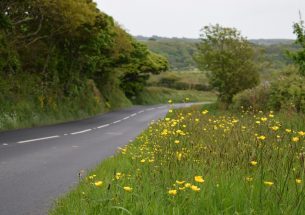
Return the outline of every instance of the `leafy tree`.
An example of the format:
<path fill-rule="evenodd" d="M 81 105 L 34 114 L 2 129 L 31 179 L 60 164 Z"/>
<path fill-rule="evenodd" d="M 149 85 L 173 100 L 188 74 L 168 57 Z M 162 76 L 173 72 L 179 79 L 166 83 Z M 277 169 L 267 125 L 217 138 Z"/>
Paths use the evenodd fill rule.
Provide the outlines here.
<path fill-rule="evenodd" d="M 226 28 L 219 25 L 213 26 L 206 26 L 202 29 L 201 42 L 198 46 L 198 52 L 195 57 L 195 59 L 200 69 L 208 72 L 208 75 L 211 86 L 217 89 L 219 93 L 219 100 L 227 105 L 231 103 L 234 95 L 239 92 L 257 85 L 259 81 L 259 75 L 254 62 L 255 54 L 254 50 L 250 43 L 245 38 L 241 36 L 240 32 L 233 28 Z"/>
<path fill-rule="evenodd" d="M 296 34 L 297 38 L 295 42 L 297 44 L 301 47 L 300 51 L 294 52 L 290 52 L 289 54 L 292 59 L 299 67 L 299 73 L 304 76 L 305 76 L 305 29 L 304 22 L 301 18 L 299 23 L 295 23 L 293 27 L 294 29 L 294 34 Z"/>

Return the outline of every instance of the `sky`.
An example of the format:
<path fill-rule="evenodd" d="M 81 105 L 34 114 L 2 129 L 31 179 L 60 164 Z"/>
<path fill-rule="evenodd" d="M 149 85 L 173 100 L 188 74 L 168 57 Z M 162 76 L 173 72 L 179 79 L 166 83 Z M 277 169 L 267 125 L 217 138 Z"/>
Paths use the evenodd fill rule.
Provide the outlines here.
<path fill-rule="evenodd" d="M 198 38 L 202 27 L 211 24 L 219 24 L 226 27 L 234 27 L 241 31 L 243 36 L 253 39 L 269 39 L 273 38 L 290 39 L 294 39 L 292 25 L 299 20 L 299 10 L 303 15 L 303 20 L 305 16 L 305 0 L 96 0 L 99 8 L 106 13 L 111 16 L 125 29 L 132 35 L 137 35 L 150 36 L 155 35 L 167 37 L 177 37 Z"/>

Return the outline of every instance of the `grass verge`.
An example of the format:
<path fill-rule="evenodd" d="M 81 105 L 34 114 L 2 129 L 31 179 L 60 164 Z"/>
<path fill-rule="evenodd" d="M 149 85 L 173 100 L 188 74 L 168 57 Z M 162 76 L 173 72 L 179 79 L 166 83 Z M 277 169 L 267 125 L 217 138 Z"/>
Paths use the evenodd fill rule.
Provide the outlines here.
<path fill-rule="evenodd" d="M 146 87 L 142 93 L 136 98 L 135 103 L 140 104 L 148 105 L 151 104 L 158 104 L 167 103 L 170 99 L 175 103 L 179 103 L 183 102 L 187 98 L 192 102 L 212 101 L 216 101 L 216 97 L 215 93 L 207 91 L 187 90 L 178 90 L 162 87 Z"/>
<path fill-rule="evenodd" d="M 268 113 L 251 113 L 245 112 L 237 114 L 215 111 L 210 104 L 211 112 L 197 107 L 168 112 L 167 118 L 151 124 L 149 128 L 132 143 L 123 148 L 119 149 L 116 155 L 102 162 L 97 168 L 81 181 L 78 187 L 59 200 L 50 212 L 51 215 L 74 214 L 201 214 L 305 214 L 304 194 L 305 134 L 305 116 Z"/>

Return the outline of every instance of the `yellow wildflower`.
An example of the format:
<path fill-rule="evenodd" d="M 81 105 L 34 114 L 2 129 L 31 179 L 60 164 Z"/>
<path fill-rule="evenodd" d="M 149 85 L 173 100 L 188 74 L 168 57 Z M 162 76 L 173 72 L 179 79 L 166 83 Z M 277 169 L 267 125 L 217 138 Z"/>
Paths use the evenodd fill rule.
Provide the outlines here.
<path fill-rule="evenodd" d="M 205 180 L 204 180 L 202 176 L 195 176 L 194 178 L 196 182 L 200 183 L 204 183 Z"/>
<path fill-rule="evenodd" d="M 295 180 L 297 184 L 301 184 L 302 182 L 302 180 L 297 178 L 296 180 Z"/>
<path fill-rule="evenodd" d="M 206 115 L 209 111 L 208 110 L 205 110 L 201 112 L 203 113 L 201 114 Z"/>
<path fill-rule="evenodd" d="M 171 98 L 169 101 L 168 99 L 168 103 L 171 104 L 172 102 Z"/>
<path fill-rule="evenodd" d="M 134 189 L 128 186 L 126 186 L 122 188 L 127 192 L 130 192 Z"/>
<path fill-rule="evenodd" d="M 101 181 L 97 181 L 93 184 L 95 184 L 95 186 L 99 187 L 103 185 L 103 182 Z"/>
<path fill-rule="evenodd" d="M 181 142 L 178 140 L 173 141 L 176 143 L 174 144 L 179 144 Z"/>
<path fill-rule="evenodd" d="M 270 128 L 274 131 L 276 131 L 280 128 L 278 126 L 274 126 Z"/>
<path fill-rule="evenodd" d="M 185 186 L 187 188 L 191 187 L 192 185 L 190 183 L 186 183 Z"/>
<path fill-rule="evenodd" d="M 293 137 L 292 140 L 294 142 L 298 142 L 299 141 L 299 137 Z"/>
<path fill-rule="evenodd" d="M 252 161 L 249 163 L 253 166 L 256 166 L 258 162 L 256 161 Z"/>
<path fill-rule="evenodd" d="M 251 177 L 246 177 L 246 180 L 249 182 L 253 181 L 253 178 Z"/>
<path fill-rule="evenodd" d="M 179 190 L 185 190 L 187 188 L 185 187 L 179 187 Z"/>
<path fill-rule="evenodd" d="M 191 188 L 193 191 L 198 192 L 200 191 L 200 188 L 194 185 L 192 185 Z"/>
<path fill-rule="evenodd" d="M 169 195 L 173 195 L 173 196 L 177 195 L 177 190 L 169 190 L 168 193 Z"/>
<path fill-rule="evenodd" d="M 184 184 L 185 182 L 186 181 L 182 181 L 176 180 L 176 183 L 180 185 Z"/>
<path fill-rule="evenodd" d="M 267 138 L 265 136 L 261 135 L 262 136 L 258 136 L 257 139 L 260 140 L 265 140 Z"/>
<path fill-rule="evenodd" d="M 264 181 L 264 184 L 267 186 L 272 186 L 274 183 L 270 181 Z"/>
<path fill-rule="evenodd" d="M 268 120 L 267 119 L 266 117 L 262 117 L 261 120 L 262 121 L 264 122 Z"/>
<path fill-rule="evenodd" d="M 293 131 L 290 129 L 286 129 L 284 130 L 288 133 L 291 133 Z"/>
<path fill-rule="evenodd" d="M 304 131 L 300 131 L 297 133 L 301 136 L 305 136 L 305 132 Z"/>

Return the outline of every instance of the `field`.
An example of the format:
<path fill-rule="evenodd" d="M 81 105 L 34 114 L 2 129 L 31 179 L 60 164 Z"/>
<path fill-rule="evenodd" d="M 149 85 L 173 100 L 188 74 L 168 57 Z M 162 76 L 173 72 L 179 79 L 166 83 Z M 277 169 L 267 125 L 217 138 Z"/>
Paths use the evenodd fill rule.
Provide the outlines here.
<path fill-rule="evenodd" d="M 254 113 L 245 111 L 236 113 L 218 111 L 212 106 L 200 106 L 179 110 L 170 110 L 166 118 L 157 122 L 153 122 L 148 129 L 135 140 L 128 145 L 119 149 L 116 155 L 104 161 L 81 180 L 80 185 L 58 201 L 50 214 L 54 215 L 71 214 L 206 214 L 305 214 L 304 194 L 305 136 L 305 119 L 303 115 L 269 112 L 265 113 L 261 112 Z"/>

